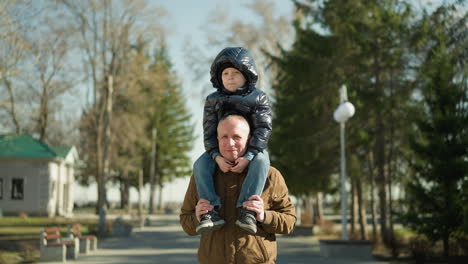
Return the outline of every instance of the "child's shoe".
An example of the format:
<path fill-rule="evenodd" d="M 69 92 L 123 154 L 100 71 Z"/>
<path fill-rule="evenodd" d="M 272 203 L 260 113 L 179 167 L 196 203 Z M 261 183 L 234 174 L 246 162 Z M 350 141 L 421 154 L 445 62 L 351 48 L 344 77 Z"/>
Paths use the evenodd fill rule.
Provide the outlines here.
<path fill-rule="evenodd" d="M 239 209 L 241 210 L 239 218 L 235 223 L 237 225 L 241 228 L 248 232 L 252 234 L 256 234 L 257 230 L 257 228 L 256 213 L 250 210 L 244 208 Z"/>
<path fill-rule="evenodd" d="M 201 216 L 200 223 L 197 225 L 196 230 L 197 233 L 200 234 L 206 233 L 220 228 L 221 227 L 225 224 L 225 220 L 221 218 L 217 212 L 213 211 L 209 211 L 209 212 Z"/>

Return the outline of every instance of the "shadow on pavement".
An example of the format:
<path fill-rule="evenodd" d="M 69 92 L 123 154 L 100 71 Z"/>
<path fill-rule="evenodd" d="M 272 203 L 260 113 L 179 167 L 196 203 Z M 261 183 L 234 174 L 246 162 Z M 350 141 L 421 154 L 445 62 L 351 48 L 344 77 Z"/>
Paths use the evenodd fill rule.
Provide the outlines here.
<path fill-rule="evenodd" d="M 80 256 L 78 260 L 74 261 L 67 261 L 67 263 L 80 264 L 137 264 L 158 263 L 171 264 L 182 263 L 187 264 L 198 263 L 196 255 L 199 242 L 199 236 L 189 236 L 184 233 L 178 221 L 178 215 L 158 215 L 151 218 L 150 225 L 141 229 L 137 229 L 128 237 L 113 237 L 99 241 L 99 250 L 87 256 Z M 341 259 L 323 258 L 319 256 L 319 245 L 317 239 L 311 236 L 283 236 L 279 235 L 277 239 L 278 241 L 278 256 L 277 263 L 300 264 L 307 263 L 336 264 L 356 264 L 367 263 L 365 264 L 377 263 L 381 264 L 386 262 L 370 261 L 371 262 L 347 259 Z"/>

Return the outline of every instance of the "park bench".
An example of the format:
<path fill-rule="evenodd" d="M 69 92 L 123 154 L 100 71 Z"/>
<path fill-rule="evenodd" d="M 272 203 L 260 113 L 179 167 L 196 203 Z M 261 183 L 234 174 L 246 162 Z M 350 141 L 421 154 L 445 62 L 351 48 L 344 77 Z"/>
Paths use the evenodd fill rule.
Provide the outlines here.
<path fill-rule="evenodd" d="M 97 237 L 93 235 L 82 235 L 82 228 L 81 224 L 72 224 L 74 225 L 68 226 L 68 233 L 69 237 L 74 238 L 78 238 L 80 242 L 80 246 L 79 251 L 82 254 L 88 254 L 89 252 L 97 249 Z"/>
<path fill-rule="evenodd" d="M 60 232 L 60 227 L 48 227 L 41 230 L 40 235 L 40 260 L 45 262 L 48 261 L 57 261 L 66 262 L 66 259 L 77 259 L 78 255 L 79 245 L 79 239 L 72 239 L 62 238 Z"/>

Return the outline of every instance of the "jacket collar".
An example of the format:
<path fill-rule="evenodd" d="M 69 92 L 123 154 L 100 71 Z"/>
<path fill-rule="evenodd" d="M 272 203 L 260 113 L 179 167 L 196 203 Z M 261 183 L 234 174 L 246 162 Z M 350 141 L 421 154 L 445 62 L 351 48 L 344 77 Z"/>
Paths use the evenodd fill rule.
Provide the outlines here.
<path fill-rule="evenodd" d="M 218 91 L 224 94 L 229 95 L 243 95 L 248 93 L 252 90 L 248 84 L 246 86 L 239 88 L 234 92 L 232 92 L 223 87 L 219 88 L 218 87 Z"/>

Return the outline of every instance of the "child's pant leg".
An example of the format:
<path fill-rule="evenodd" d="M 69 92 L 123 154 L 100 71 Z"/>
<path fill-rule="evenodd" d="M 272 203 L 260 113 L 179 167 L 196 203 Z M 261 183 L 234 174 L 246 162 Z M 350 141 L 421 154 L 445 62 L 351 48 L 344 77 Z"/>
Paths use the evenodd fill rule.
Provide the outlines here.
<path fill-rule="evenodd" d="M 242 207 L 242 203 L 248 200 L 250 196 L 255 195 L 260 195 L 263 191 L 265 183 L 270 166 L 269 154 L 265 149 L 263 152 L 259 152 L 251 161 L 248 166 L 248 172 L 242 186 L 237 205 L 238 208 Z"/>
<path fill-rule="evenodd" d="M 207 200 L 217 209 L 221 206 L 220 197 L 216 194 L 213 179 L 216 167 L 216 163 L 210 156 L 206 151 L 198 158 L 194 164 L 193 171 L 197 190 L 199 197 Z"/>

